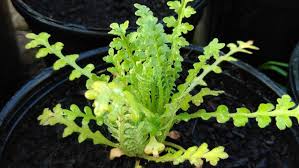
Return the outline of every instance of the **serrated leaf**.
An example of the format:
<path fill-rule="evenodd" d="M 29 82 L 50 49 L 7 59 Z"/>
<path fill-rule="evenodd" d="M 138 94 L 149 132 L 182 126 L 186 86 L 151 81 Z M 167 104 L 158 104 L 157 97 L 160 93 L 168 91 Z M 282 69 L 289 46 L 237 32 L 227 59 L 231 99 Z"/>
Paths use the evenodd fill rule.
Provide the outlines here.
<path fill-rule="evenodd" d="M 95 100 L 99 94 L 97 91 L 93 90 L 89 90 L 85 92 L 85 97 L 89 100 Z"/>
<path fill-rule="evenodd" d="M 190 159 L 189 158 L 190 163 L 198 167 L 202 165 L 203 165 L 203 159 L 202 161 L 204 154 L 206 154 L 208 151 L 209 153 L 208 144 L 204 143 L 200 145 L 200 146 Z"/>
<path fill-rule="evenodd" d="M 179 37 L 176 42 L 179 46 L 184 47 L 189 45 L 189 43 L 185 38 L 181 37 Z"/>
<path fill-rule="evenodd" d="M 76 70 L 73 70 L 69 77 L 69 81 L 70 79 L 71 81 L 81 77 L 82 73 L 81 75 L 81 72 L 75 69 Z"/>
<path fill-rule="evenodd" d="M 188 110 L 190 106 L 189 103 L 191 100 L 192 96 L 189 94 L 187 94 L 184 98 L 181 103 L 181 109 L 185 111 L 187 111 Z"/>
<path fill-rule="evenodd" d="M 50 52 L 48 48 L 43 48 L 39 49 L 39 50 L 36 55 L 36 58 L 42 58 L 47 56 Z"/>
<path fill-rule="evenodd" d="M 63 115 L 63 108 L 62 110 L 61 104 L 57 104 L 53 109 L 53 111 L 54 113 L 59 115 Z"/>
<path fill-rule="evenodd" d="M 218 74 L 222 72 L 222 71 L 221 67 L 217 66 L 215 66 L 215 69 L 214 67 L 213 72 L 217 73 Z"/>
<path fill-rule="evenodd" d="M 277 127 L 281 130 L 286 130 L 284 129 L 288 128 L 292 127 L 292 122 L 289 116 L 278 116 L 274 119 L 276 119 L 276 123 Z"/>
<path fill-rule="evenodd" d="M 76 61 L 79 57 L 79 55 L 77 54 L 73 54 L 71 55 L 67 55 L 65 58 L 69 60 L 71 62 L 76 62 Z"/>
<path fill-rule="evenodd" d="M 96 67 L 92 64 L 89 64 L 85 66 L 84 69 L 84 70 L 88 72 L 92 72 L 95 68 Z"/>
<path fill-rule="evenodd" d="M 73 104 L 70 106 L 70 110 L 76 113 L 81 113 L 81 111 L 79 107 L 77 105 Z"/>
<path fill-rule="evenodd" d="M 167 4 L 169 7 L 169 9 L 171 9 L 175 11 L 177 14 L 181 6 L 181 3 L 178 1 L 168 1 Z"/>
<path fill-rule="evenodd" d="M 258 126 L 261 128 L 265 128 L 267 126 L 271 123 L 271 117 L 263 115 L 258 115 L 256 118 L 257 123 L 258 121 Z M 260 104 L 256 113 L 263 113 L 272 111 L 274 108 L 275 107 L 271 104 L 270 103 L 266 104 Z"/>
<path fill-rule="evenodd" d="M 78 142 L 81 143 L 87 139 L 87 136 L 83 133 L 81 133 L 78 137 Z"/>
<path fill-rule="evenodd" d="M 248 114 L 251 112 L 246 108 L 239 108 L 238 107 L 237 112 L 235 116 L 233 116 L 233 122 L 236 127 L 240 127 L 245 126 L 248 122 L 248 117 L 241 115 L 244 114 Z"/>
<path fill-rule="evenodd" d="M 204 54 L 208 56 L 214 56 L 216 60 L 219 57 L 221 49 L 222 49 L 226 46 L 225 45 L 224 43 L 219 43 L 219 40 L 216 38 L 215 38 L 207 45 L 209 46 L 204 47 Z"/>
<path fill-rule="evenodd" d="M 196 106 L 200 106 L 201 104 L 202 102 L 203 104 L 203 97 L 206 96 L 210 95 L 213 96 L 218 96 L 220 94 L 225 93 L 222 91 L 215 91 L 208 88 L 202 88 L 199 93 L 198 93 L 194 96 L 192 98 L 192 103 L 196 105 Z"/>
<path fill-rule="evenodd" d="M 166 22 L 166 26 L 170 28 L 171 27 L 175 27 L 177 23 L 177 21 L 174 16 L 168 16 L 170 17 L 165 17 L 163 20 L 165 24 Z"/>
<path fill-rule="evenodd" d="M 229 116 L 229 112 L 227 107 L 223 105 L 219 105 L 221 106 L 218 106 L 217 111 L 215 113 L 217 114 L 216 119 L 218 123 L 223 123 L 227 122 L 230 118 Z"/>
<path fill-rule="evenodd" d="M 261 128 L 265 128 L 267 126 L 271 123 L 271 118 L 268 116 L 258 116 L 256 119 L 257 123 L 258 121 L 258 126 Z"/>
<path fill-rule="evenodd" d="M 70 121 L 74 121 L 78 116 L 79 118 L 78 114 L 79 115 L 78 113 L 74 113 L 74 112 L 69 110 L 65 110 L 66 118 L 66 119 Z"/>
<path fill-rule="evenodd" d="M 56 118 L 52 117 L 47 120 L 47 125 L 48 125 L 52 126 L 58 124 L 56 123 L 60 123 L 59 122 Z"/>
<path fill-rule="evenodd" d="M 63 135 L 62 134 L 63 138 L 64 138 L 72 134 L 73 132 L 73 131 L 70 127 L 66 127 L 64 130 Z"/>
<path fill-rule="evenodd" d="M 194 29 L 193 25 L 191 25 L 188 23 L 183 23 L 180 25 L 180 29 L 182 33 L 187 34 L 188 32 L 193 30 Z"/>
<path fill-rule="evenodd" d="M 64 45 L 64 44 L 60 42 L 56 42 L 53 46 L 52 44 L 52 49 L 56 51 L 57 52 L 59 52 L 63 49 Z"/>
<path fill-rule="evenodd" d="M 261 104 L 260 104 L 258 108 L 257 113 L 268 112 L 272 111 L 275 107 L 274 106 L 273 104 L 267 103 L 268 104 L 263 103 Z"/>
<path fill-rule="evenodd" d="M 31 41 L 25 45 L 26 50 L 27 49 L 30 49 L 35 48 L 40 45 L 36 40 L 33 40 Z"/>
<path fill-rule="evenodd" d="M 28 33 L 28 35 L 27 33 L 25 37 L 29 39 L 34 39 L 38 36 L 36 34 L 32 33 Z"/>
<path fill-rule="evenodd" d="M 53 112 L 48 108 L 46 108 L 44 109 L 42 114 L 38 116 L 38 120 L 40 121 L 40 125 L 47 125 L 48 123 L 47 122 L 49 118 L 53 117 Z"/>
<path fill-rule="evenodd" d="M 48 40 L 51 36 L 51 35 L 45 32 L 41 32 L 41 33 L 37 35 L 36 39 L 43 40 L 44 41 L 48 41 Z"/>
<path fill-rule="evenodd" d="M 53 68 L 54 70 L 58 70 L 66 66 L 67 64 L 63 59 L 59 59 L 53 64 Z"/>
<path fill-rule="evenodd" d="M 224 151 L 224 147 L 220 146 L 221 147 L 217 147 L 211 150 L 211 151 L 204 155 L 204 157 L 208 163 L 209 161 L 212 166 L 216 166 L 218 163 L 220 159 L 226 159 L 228 158 L 228 154 L 225 152 Z"/>
<path fill-rule="evenodd" d="M 84 109 L 85 114 L 88 116 L 92 116 L 93 114 L 92 110 L 89 106 L 85 106 Z"/>
<path fill-rule="evenodd" d="M 129 26 L 129 21 L 125 21 L 124 23 L 120 25 L 120 29 L 125 33 Z"/>
<path fill-rule="evenodd" d="M 287 110 L 293 108 L 295 105 L 294 101 L 293 103 L 291 97 L 288 95 L 283 95 L 282 97 L 277 99 L 278 104 L 276 105 L 276 109 Z"/>
<path fill-rule="evenodd" d="M 184 11 L 184 17 L 187 18 L 191 17 L 192 15 L 196 13 L 196 11 L 194 10 L 195 9 L 190 6 L 187 6 Z"/>

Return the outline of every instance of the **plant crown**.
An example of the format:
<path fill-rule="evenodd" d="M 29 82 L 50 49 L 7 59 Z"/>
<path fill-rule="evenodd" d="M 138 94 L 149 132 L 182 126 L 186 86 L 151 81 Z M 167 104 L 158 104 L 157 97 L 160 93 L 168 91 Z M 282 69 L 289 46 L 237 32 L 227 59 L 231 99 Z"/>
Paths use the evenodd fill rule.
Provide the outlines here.
<path fill-rule="evenodd" d="M 246 108 L 242 107 L 231 113 L 226 105 L 220 105 L 215 112 L 208 112 L 203 108 L 194 113 L 187 113 L 191 103 L 197 106 L 202 105 L 204 96 L 216 96 L 224 92 L 208 89 L 205 78 L 210 72 L 221 73 L 222 69 L 219 64 L 226 61 L 237 61 L 231 56 L 237 52 L 250 53 L 249 49 L 258 50 L 251 41 L 246 42 L 240 41 L 226 45 L 215 39 L 206 46 L 202 55 L 198 56 L 198 60 L 189 71 L 184 83 L 177 86 L 176 82 L 182 71 L 182 63 L 184 59 L 180 53 L 181 48 L 189 45 L 183 35 L 193 30 L 193 26 L 183 21 L 184 18 L 188 18 L 196 12 L 189 4 L 192 0 L 177 0 L 166 3 L 176 13 L 178 17 L 170 16 L 163 19 L 166 26 L 172 29 L 172 33 L 166 33 L 162 25 L 148 7 L 135 3 L 138 29 L 133 32 L 127 32 L 129 22 L 127 21 L 121 24 L 113 23 L 109 33 L 116 36 L 110 44 L 108 55 L 103 60 L 114 65 L 107 69 L 112 75 L 98 74 L 94 72 L 95 67 L 92 63 L 81 68 L 76 62 L 79 55 L 66 55 L 62 54 L 63 45 L 60 41 L 51 45 L 48 40 L 50 35 L 46 33 L 35 34 L 31 33 L 26 37 L 33 40 L 26 45 L 26 49 L 40 47 L 35 57 L 40 58 L 55 54 L 59 59 L 53 65 L 53 70 L 58 70 L 68 65 L 74 68 L 69 77 L 72 81 L 83 76 L 87 79 L 85 97 L 94 102 L 92 107 L 85 106 L 83 111 L 76 105 L 71 105 L 69 109 L 65 109 L 59 104 L 52 109 L 46 108 L 38 118 L 41 125 L 54 125 L 59 124 L 66 125 L 62 137 L 66 137 L 74 133 L 79 133 L 78 139 L 80 143 L 90 138 L 94 144 L 100 144 L 112 146 L 110 159 L 123 155 L 145 159 L 157 162 L 171 162 L 175 165 L 188 161 L 199 168 L 205 161 L 215 166 L 220 159 L 225 159 L 229 157 L 222 146 L 209 149 L 206 142 L 199 146 L 193 146 L 186 149 L 176 144 L 165 141 L 174 124 L 198 118 L 205 120 L 215 117 L 218 123 L 225 123 L 231 119 L 236 127 L 246 126 L 250 118 L 256 119 L 258 126 L 263 128 L 271 123 L 271 118 L 275 118 L 277 127 L 282 130 L 292 126 L 291 116 L 299 119 L 299 110 L 291 100 L 290 96 L 286 95 L 278 99 L 276 105 L 268 103 L 260 105 L 257 111 L 253 112 Z M 89 127 L 89 123 L 92 119 L 99 126 L 107 126 L 109 131 L 113 138 L 108 139 L 99 131 L 93 132 Z M 222 55 L 218 54 L 226 46 L 231 50 L 226 54 Z M 194 95 L 190 93 L 197 87 L 201 87 L 200 91 Z M 75 122 L 76 118 L 82 118 L 82 125 Z"/>

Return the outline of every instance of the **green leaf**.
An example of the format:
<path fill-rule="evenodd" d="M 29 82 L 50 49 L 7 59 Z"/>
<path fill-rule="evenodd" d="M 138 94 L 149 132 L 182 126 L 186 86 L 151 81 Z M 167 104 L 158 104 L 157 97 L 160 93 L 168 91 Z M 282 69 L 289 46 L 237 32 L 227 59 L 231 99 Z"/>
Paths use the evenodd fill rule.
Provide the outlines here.
<path fill-rule="evenodd" d="M 29 39 L 34 39 L 38 36 L 36 34 L 32 33 L 28 33 L 28 35 L 27 33 L 25 37 Z"/>
<path fill-rule="evenodd" d="M 181 156 L 177 157 L 174 158 L 173 164 L 176 165 L 182 163 L 187 160 L 193 165 L 197 167 L 202 167 L 203 163 L 203 159 L 204 159 L 212 165 L 215 166 L 217 165 L 220 159 L 226 159 L 228 158 L 228 154 L 225 152 L 224 151 L 224 147 L 220 146 L 215 148 L 211 150 L 208 149 L 208 145 L 205 143 L 204 143 L 199 146 L 200 147 L 195 146 L 188 148 Z"/>
<path fill-rule="evenodd" d="M 81 133 L 78 137 L 78 142 L 81 143 L 87 139 L 87 135 L 86 135 L 83 133 Z M 88 129 L 89 129 L 89 128 L 88 127 Z"/>
<path fill-rule="evenodd" d="M 208 88 L 202 88 L 199 93 L 198 93 L 194 96 L 192 98 L 193 105 L 194 103 L 196 106 L 200 106 L 203 102 L 204 101 L 203 98 L 205 96 L 217 96 L 225 92 L 221 91 L 215 91 Z"/>
<path fill-rule="evenodd" d="M 222 49 L 226 46 L 225 45 L 224 43 L 219 43 L 219 40 L 216 38 L 214 38 L 209 44 L 207 47 L 204 47 L 204 54 L 210 56 L 215 56 L 213 57 L 218 58 L 221 50 Z"/>
<path fill-rule="evenodd" d="M 73 132 L 73 131 L 70 127 L 66 127 L 64 130 L 63 135 L 62 134 L 63 138 L 64 138 L 72 134 Z"/>
<path fill-rule="evenodd" d="M 194 10 L 195 9 L 190 6 L 187 6 L 184 11 L 184 17 L 188 18 L 192 16 L 192 15 L 196 13 L 196 11 Z"/>
<path fill-rule="evenodd" d="M 45 108 L 43 111 L 43 112 L 38 118 L 39 122 L 40 120 L 40 125 L 45 125 L 43 126 L 48 125 L 48 119 L 52 117 L 53 117 L 54 114 L 53 113 L 49 108 Z"/>
<path fill-rule="evenodd" d="M 63 50 L 64 44 L 60 42 L 56 42 L 55 44 L 51 46 L 53 50 L 55 50 L 57 52 L 61 52 L 62 48 Z"/>
<path fill-rule="evenodd" d="M 228 158 L 228 154 L 225 152 L 224 151 L 224 147 L 221 146 L 213 149 L 209 152 L 204 155 L 204 157 L 208 163 L 209 161 L 212 166 L 216 166 L 218 163 L 220 159 L 226 159 Z"/>
<path fill-rule="evenodd" d="M 223 123 L 227 122 L 230 118 L 229 116 L 229 112 L 227 107 L 223 105 L 219 105 L 221 106 L 218 106 L 216 113 L 217 114 L 216 119 L 218 123 Z"/>
<path fill-rule="evenodd" d="M 190 106 L 189 103 L 191 100 L 192 96 L 189 94 L 187 94 L 183 100 L 182 99 L 181 106 L 182 110 L 186 111 L 187 110 L 188 110 Z"/>
<path fill-rule="evenodd" d="M 66 66 L 67 64 L 63 59 L 59 59 L 53 64 L 53 68 L 54 70 L 58 70 Z"/>
<path fill-rule="evenodd" d="M 265 128 L 267 126 L 271 123 L 271 118 L 270 116 L 262 115 L 258 115 L 256 118 L 257 123 L 258 121 L 258 126 L 261 128 Z M 256 113 L 258 114 L 261 113 L 269 112 L 273 110 L 274 108 L 274 106 L 273 105 L 268 103 L 269 104 L 260 104 Z"/>
<path fill-rule="evenodd" d="M 271 118 L 268 116 L 260 116 L 256 118 L 257 123 L 258 121 L 258 126 L 261 128 L 265 128 L 267 126 L 271 123 Z"/>
<path fill-rule="evenodd" d="M 124 23 L 120 25 L 120 29 L 124 32 L 126 32 L 127 28 L 128 30 L 129 25 L 129 21 L 125 21 Z"/>
<path fill-rule="evenodd" d="M 73 70 L 69 77 L 69 81 L 70 79 L 71 81 L 81 77 L 82 73 L 81 75 L 81 72 L 75 69 L 76 70 Z"/>
<path fill-rule="evenodd" d="M 295 105 L 294 101 L 293 103 L 291 97 L 288 95 L 283 95 L 281 98 L 277 99 L 278 104 L 276 105 L 276 109 L 283 110 L 287 110 L 293 108 Z"/>
<path fill-rule="evenodd" d="M 245 126 L 248 122 L 248 120 L 249 122 L 248 117 L 241 115 L 244 114 L 248 114 L 250 113 L 249 109 L 245 108 L 238 108 L 237 111 L 236 115 L 233 116 L 233 122 L 236 127 L 241 127 Z"/>
<path fill-rule="evenodd" d="M 99 93 L 97 91 L 93 90 L 89 90 L 85 92 L 85 97 L 89 100 L 94 100 L 98 97 Z"/>
<path fill-rule="evenodd" d="M 165 24 L 166 22 L 166 26 L 170 28 L 171 27 L 175 27 L 177 25 L 177 21 L 174 16 L 168 16 L 170 17 L 165 17 L 163 20 Z"/>
<path fill-rule="evenodd" d="M 31 41 L 25 45 L 26 50 L 27 49 L 30 49 L 38 47 L 40 44 L 41 43 L 39 43 L 35 40 L 33 40 Z"/>
<path fill-rule="evenodd" d="M 178 13 L 180 8 L 181 8 L 181 3 L 178 1 L 168 1 L 167 4 L 169 7 L 169 9 L 171 9 L 175 11 L 177 13 Z"/>
<path fill-rule="evenodd" d="M 277 127 L 281 130 L 286 130 L 284 129 L 288 128 L 292 127 L 292 122 L 289 116 L 278 116 L 274 119 L 276 119 L 276 123 Z"/>
<path fill-rule="evenodd" d="M 51 36 L 51 35 L 45 32 L 42 32 L 36 36 L 36 39 L 43 41 L 48 41 L 48 40 Z"/>
<path fill-rule="evenodd" d="M 213 72 L 214 72 L 218 74 L 223 72 L 222 71 L 221 67 L 217 66 L 215 66 L 213 70 Z"/>
<path fill-rule="evenodd" d="M 76 61 L 79 57 L 79 55 L 77 54 L 73 54 L 71 55 L 67 55 L 65 58 L 71 62 L 76 62 Z"/>
<path fill-rule="evenodd" d="M 39 49 L 39 50 L 36 55 L 36 58 L 42 58 L 47 56 L 50 52 L 51 51 L 47 48 L 43 48 Z"/>
<path fill-rule="evenodd" d="M 245 42 L 241 41 L 237 41 L 237 44 L 231 43 L 230 43 L 226 46 L 230 48 L 230 52 L 233 53 L 239 52 L 243 52 L 248 54 L 252 54 L 252 52 L 247 49 L 249 49 L 258 50 L 259 48 L 253 45 L 253 41 L 249 41 Z"/>
<path fill-rule="evenodd" d="M 95 68 L 96 67 L 92 64 L 89 64 L 85 66 L 84 69 L 84 70 L 88 72 L 92 72 Z"/>

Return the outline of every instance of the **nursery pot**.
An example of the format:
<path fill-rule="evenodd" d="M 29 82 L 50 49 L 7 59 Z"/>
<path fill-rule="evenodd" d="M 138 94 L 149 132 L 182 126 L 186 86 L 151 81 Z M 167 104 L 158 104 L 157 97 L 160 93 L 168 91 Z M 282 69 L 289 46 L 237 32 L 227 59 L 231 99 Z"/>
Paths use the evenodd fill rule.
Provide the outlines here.
<path fill-rule="evenodd" d="M 213 4 L 212 10 L 213 14 L 211 19 L 212 25 L 210 34 L 210 38 L 217 37 L 224 43 L 239 40 L 246 40 L 250 39 L 255 41 L 255 45 L 259 47 L 259 51 L 255 52 L 253 58 L 243 57 L 243 60 L 255 66 L 260 65 L 268 61 L 274 61 L 289 62 L 291 53 L 299 38 L 299 22 L 294 22 L 297 18 L 299 14 L 299 0 L 293 0 L 284 1 L 280 0 L 228 0 L 224 1 L 212 0 L 211 4 Z"/>
<path fill-rule="evenodd" d="M 1 79 L 0 88 L 0 109 L 4 104 L 13 94 L 17 89 L 17 87 L 21 79 L 20 60 L 17 44 L 16 42 L 14 29 L 12 25 L 10 14 L 8 10 L 8 6 L 7 1 L 1 1 L 0 4 L 0 46 L 1 52 L 0 57 L 1 55 L 0 68 L 0 81 Z"/>
<path fill-rule="evenodd" d="M 154 14 L 160 16 L 160 21 L 165 16 L 174 14 L 167 8 L 166 1 L 154 0 L 155 1 L 139 0 L 129 1 L 93 0 L 87 2 L 85 1 L 62 1 L 58 0 L 54 1 L 43 1 L 21 0 L 12 0 L 13 4 L 19 13 L 25 18 L 33 32 L 37 33 L 42 32 L 47 32 L 53 35 L 53 40 L 57 41 L 61 41 L 67 44 L 71 44 L 70 47 L 64 48 L 69 52 L 78 52 L 95 48 L 108 45 L 114 36 L 107 34 L 110 30 L 109 25 L 113 22 L 121 23 L 128 19 L 130 23 L 129 31 L 136 30 L 135 21 L 135 8 L 132 2 L 137 2 L 143 4 L 147 4 L 154 9 Z M 197 0 L 192 4 L 198 13 L 187 20 L 193 25 L 196 25 L 200 18 L 202 11 L 208 0 Z M 192 40 L 193 32 L 189 32 L 188 38 Z"/>
<path fill-rule="evenodd" d="M 91 103 L 86 101 L 84 97 L 84 79 L 73 82 L 68 81 L 68 75 L 71 69 L 65 69 L 55 72 L 50 68 L 44 70 L 37 76 L 24 86 L 6 105 L 2 110 L 0 114 L 0 152 L 1 168 L 9 168 L 20 167 L 25 168 L 40 167 L 61 168 L 75 168 L 83 167 L 88 168 L 101 167 L 134 168 L 135 158 L 122 157 L 111 161 L 108 158 L 110 148 L 104 146 L 94 145 L 89 141 L 86 141 L 81 144 L 77 143 L 77 134 L 64 139 L 62 138 L 63 126 L 43 127 L 38 124 L 37 117 L 42 112 L 45 107 L 52 107 L 59 103 L 67 106 L 74 103 L 80 106 L 87 105 L 91 106 Z M 223 145 L 230 156 L 228 159 L 221 161 L 217 167 L 224 168 L 243 167 L 250 167 L 295 168 L 298 154 L 298 142 L 296 139 L 295 131 L 291 129 L 284 131 L 279 131 L 274 125 L 264 129 L 258 129 L 255 122 L 250 122 L 246 127 L 240 128 L 233 127 L 232 123 L 222 124 L 218 124 L 214 121 L 193 120 L 193 121 L 177 125 L 173 128 L 180 133 L 180 138 L 172 141 L 185 147 L 197 145 L 206 142 L 212 147 Z M 207 97 L 202 108 L 209 110 L 215 110 L 215 107 L 220 104 L 225 104 L 233 108 L 244 106 L 254 110 L 260 102 L 274 102 L 277 97 L 285 93 L 268 78 L 247 64 L 240 61 L 241 62 L 228 63 L 222 64 L 223 70 L 223 74 L 210 74 L 206 78 L 210 88 L 219 90 L 223 90 L 227 93 L 217 97 Z M 101 57 L 107 54 L 107 48 L 100 48 L 98 49 L 82 53 L 78 62 L 81 66 L 90 62 L 95 63 L 97 72 L 105 70 L 108 66 L 101 61 Z M 192 46 L 182 50 L 185 60 L 183 64 L 184 69 L 191 68 L 198 55 L 202 52 L 202 48 Z M 153 168 L 160 167 L 193 167 L 187 163 L 179 166 L 173 166 L 167 163 L 163 164 L 158 164 L 141 160 L 142 165 Z M 179 82 L 185 78 L 187 74 L 187 70 L 182 72 Z M 207 163 L 204 168 L 210 167 Z M 103 132 L 110 138 L 108 133 Z"/>
<path fill-rule="evenodd" d="M 297 103 L 299 102 L 299 44 L 298 42 L 291 56 L 289 64 L 289 80 L 291 92 Z"/>

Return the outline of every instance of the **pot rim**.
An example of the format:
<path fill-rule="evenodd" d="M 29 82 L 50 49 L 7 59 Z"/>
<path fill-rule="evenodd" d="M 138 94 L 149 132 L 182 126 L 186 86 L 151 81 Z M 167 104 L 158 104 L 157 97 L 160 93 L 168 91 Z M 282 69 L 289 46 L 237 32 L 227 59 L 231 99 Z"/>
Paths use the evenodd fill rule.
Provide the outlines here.
<path fill-rule="evenodd" d="M 289 80 L 291 92 L 294 98 L 297 103 L 299 102 L 299 42 L 298 42 L 295 47 L 290 58 L 289 65 Z"/>
<path fill-rule="evenodd" d="M 52 19 L 40 13 L 33 9 L 22 0 L 11 0 L 12 3 L 19 13 L 26 16 L 35 21 L 40 22 L 45 25 L 56 28 L 61 30 L 68 31 L 88 35 L 111 36 L 113 36 L 107 33 L 111 30 L 108 28 L 102 28 L 88 27 L 77 24 L 70 24 L 72 23 L 67 24 L 62 21 Z M 209 0 L 196 0 L 196 2 L 194 6 L 192 6 L 196 9 L 204 8 Z M 128 31 L 132 31 L 135 30 L 135 27 L 130 27 L 129 26 Z"/>

